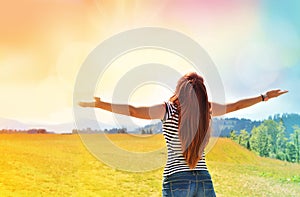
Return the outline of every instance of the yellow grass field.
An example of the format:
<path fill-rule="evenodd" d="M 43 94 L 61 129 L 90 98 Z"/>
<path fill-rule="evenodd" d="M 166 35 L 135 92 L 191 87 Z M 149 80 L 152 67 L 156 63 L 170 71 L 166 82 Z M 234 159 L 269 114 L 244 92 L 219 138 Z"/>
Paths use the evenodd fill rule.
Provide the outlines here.
<path fill-rule="evenodd" d="M 0 137 L 0 196 L 110 196 L 144 196 L 161 196 L 161 184 L 163 168 L 148 172 L 139 173 L 120 171 L 107 166 L 90 154 L 82 142 L 79 135 L 39 134 L 2 134 Z M 259 157 L 228 139 L 223 138 L 219 138 L 216 144 L 207 155 L 207 161 L 210 172 L 212 176 L 217 196 L 300 196 L 300 165 L 269 159 Z M 129 135 L 117 134 L 108 136 L 118 147 L 132 151 L 150 151 L 159 148 L 164 147 L 163 135 L 156 135 L 148 138 L 140 137 L 133 137 Z"/>

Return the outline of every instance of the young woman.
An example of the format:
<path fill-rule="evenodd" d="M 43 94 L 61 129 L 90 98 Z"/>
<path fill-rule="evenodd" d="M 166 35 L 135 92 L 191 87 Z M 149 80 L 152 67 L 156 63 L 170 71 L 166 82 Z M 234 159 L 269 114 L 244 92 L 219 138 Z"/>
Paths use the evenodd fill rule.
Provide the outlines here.
<path fill-rule="evenodd" d="M 188 73 L 178 81 L 175 93 L 168 102 L 152 106 L 142 107 L 135 107 L 131 105 L 123 104 L 114 104 L 101 101 L 98 97 L 94 97 L 95 102 L 80 102 L 79 105 L 83 107 L 94 107 L 116 113 L 143 119 L 160 119 L 163 123 L 163 134 L 166 141 L 168 153 L 168 157 L 163 176 L 163 186 L 162 195 L 166 197 L 169 196 L 175 197 L 190 196 L 215 196 L 215 193 L 211 178 L 206 166 L 204 150 L 209 140 L 210 132 L 209 128 L 211 116 L 218 116 L 241 109 L 251 106 L 258 103 L 282 95 L 288 91 L 274 90 L 269 91 L 265 94 L 250 98 L 240 100 L 234 103 L 223 105 L 209 102 L 203 78 L 195 73 Z"/>

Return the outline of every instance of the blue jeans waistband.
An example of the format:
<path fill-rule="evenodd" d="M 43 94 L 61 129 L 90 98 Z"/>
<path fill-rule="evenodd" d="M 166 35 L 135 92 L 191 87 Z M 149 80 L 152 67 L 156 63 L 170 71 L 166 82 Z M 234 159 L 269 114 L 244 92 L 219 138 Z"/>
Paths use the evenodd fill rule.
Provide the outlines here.
<path fill-rule="evenodd" d="M 180 180 L 199 180 L 211 180 L 211 178 L 210 173 L 206 170 L 190 170 L 188 171 L 183 171 L 177 172 L 167 176 L 163 177 L 163 182 L 166 182 Z"/>

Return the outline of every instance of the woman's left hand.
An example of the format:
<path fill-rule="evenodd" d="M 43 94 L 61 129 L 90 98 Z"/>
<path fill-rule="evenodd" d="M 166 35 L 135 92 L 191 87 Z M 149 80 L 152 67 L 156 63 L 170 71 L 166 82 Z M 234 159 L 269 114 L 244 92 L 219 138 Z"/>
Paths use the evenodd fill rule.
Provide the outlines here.
<path fill-rule="evenodd" d="M 276 90 L 272 90 L 267 92 L 266 94 L 269 99 L 277 97 L 288 92 L 287 90 L 282 90 L 278 89 Z"/>

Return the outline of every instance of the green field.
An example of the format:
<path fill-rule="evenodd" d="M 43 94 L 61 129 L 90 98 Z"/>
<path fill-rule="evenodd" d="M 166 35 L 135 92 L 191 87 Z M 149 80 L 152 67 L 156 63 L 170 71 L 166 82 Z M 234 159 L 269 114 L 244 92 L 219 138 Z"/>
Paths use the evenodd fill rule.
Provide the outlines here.
<path fill-rule="evenodd" d="M 161 196 L 161 184 L 163 168 L 148 172 L 139 173 L 129 172 L 114 169 L 105 165 L 88 152 L 78 135 L 38 134 L 1 134 L 0 139 L 0 196 L 114 196 Z M 218 196 L 300 196 L 300 165 L 269 159 L 259 157 L 228 139 L 223 138 L 219 138 L 213 149 L 210 150 L 207 156 L 208 167 L 211 173 L 217 195 Z M 117 146 L 129 151 L 148 151 L 164 147 L 163 135 L 156 135 L 148 138 L 134 137 L 127 135 L 116 134 L 108 136 Z"/>

